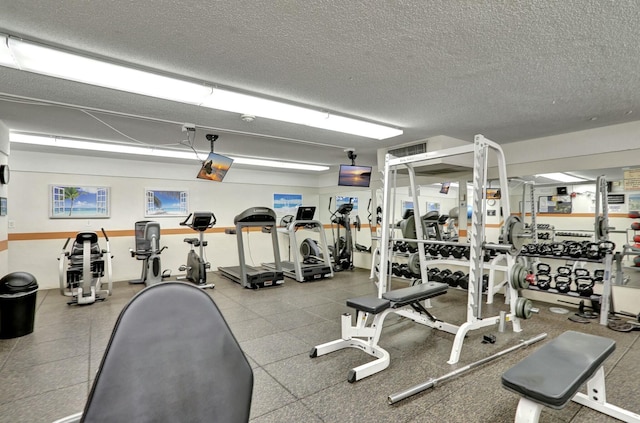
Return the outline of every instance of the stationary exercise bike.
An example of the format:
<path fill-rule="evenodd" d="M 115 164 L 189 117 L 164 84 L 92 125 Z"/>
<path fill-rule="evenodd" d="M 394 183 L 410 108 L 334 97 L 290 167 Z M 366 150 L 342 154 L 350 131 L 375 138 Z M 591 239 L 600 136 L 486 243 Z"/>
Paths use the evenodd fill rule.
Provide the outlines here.
<path fill-rule="evenodd" d="M 135 284 L 140 284 L 144 283 L 147 286 L 162 282 L 162 279 L 170 277 L 170 269 L 162 271 L 160 255 L 163 250 L 167 248 L 166 246 L 159 248 L 160 232 L 160 225 L 156 221 L 141 221 L 135 222 L 135 249 L 130 249 L 131 256 L 143 261 L 142 266 L 142 271 L 140 279 L 132 280 L 128 283 Z"/>
<path fill-rule="evenodd" d="M 216 224 L 216 219 L 214 214 L 210 212 L 195 212 L 189 214 L 185 220 L 179 224 L 182 226 L 187 226 L 199 233 L 199 238 L 185 238 L 184 241 L 190 245 L 190 250 L 187 257 L 187 264 L 179 267 L 180 271 L 187 271 L 186 276 L 178 278 L 188 280 L 201 288 L 215 288 L 213 283 L 207 284 L 207 271 L 210 267 L 210 263 L 205 260 L 204 253 L 204 249 L 207 245 L 207 241 L 204 241 L 204 232 Z M 199 253 L 196 252 L 195 247 L 199 247 Z"/>
<path fill-rule="evenodd" d="M 333 257 L 334 265 L 334 271 L 350 270 L 354 268 L 353 263 L 353 243 L 351 229 L 350 214 L 353 209 L 353 204 L 349 202 L 340 205 L 330 216 L 333 241 L 333 245 L 328 247 Z M 337 224 L 337 238 L 333 229 L 333 224 Z M 341 237 L 341 227 L 344 227 L 344 235 Z M 330 198 L 329 207 L 329 211 L 331 211 L 331 202 L 332 198 Z"/>
<path fill-rule="evenodd" d="M 98 235 L 94 232 L 79 232 L 76 236 L 70 251 L 66 251 L 71 238 L 67 238 L 59 258 L 59 281 L 61 294 L 73 298 L 67 304 L 87 305 L 99 301 L 103 301 L 112 294 L 111 265 L 111 254 L 109 246 L 109 239 L 103 228 L 102 230 L 106 243 L 106 249 L 101 249 L 98 243 Z M 108 289 L 101 289 L 101 278 L 105 276 L 106 271 Z"/>

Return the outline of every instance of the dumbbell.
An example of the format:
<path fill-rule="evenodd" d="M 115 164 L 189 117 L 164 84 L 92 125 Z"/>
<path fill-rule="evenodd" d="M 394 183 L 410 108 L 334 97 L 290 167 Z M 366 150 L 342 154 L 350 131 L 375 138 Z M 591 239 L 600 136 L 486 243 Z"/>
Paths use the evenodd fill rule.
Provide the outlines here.
<path fill-rule="evenodd" d="M 465 246 L 453 246 L 450 251 L 451 255 L 455 258 L 457 259 L 461 259 L 463 257 L 464 251 Z"/>
<path fill-rule="evenodd" d="M 393 251 L 398 251 L 399 244 L 401 243 L 400 241 L 396 241 L 396 243 L 395 241 L 392 247 Z"/>
<path fill-rule="evenodd" d="M 561 257 L 565 255 L 565 248 L 566 248 L 565 244 L 557 242 L 555 242 L 550 245 L 551 249 L 551 255 L 552 255 L 556 257 Z"/>
<path fill-rule="evenodd" d="M 393 263 L 391 268 L 393 276 L 401 276 L 401 271 L 399 263 Z"/>
<path fill-rule="evenodd" d="M 409 244 L 408 245 L 408 251 L 409 253 L 413 253 L 417 252 L 418 249 L 417 244 L 413 243 Z M 414 245 L 411 245 L 412 244 Z"/>
<path fill-rule="evenodd" d="M 411 278 L 412 274 L 409 268 L 408 264 L 401 264 L 400 266 L 400 270 L 401 276 L 405 277 L 406 278 Z"/>
<path fill-rule="evenodd" d="M 466 274 L 458 280 L 458 283 L 461 288 L 467 290 L 469 285 L 469 276 L 470 275 Z"/>
<path fill-rule="evenodd" d="M 593 294 L 593 288 L 595 284 L 595 280 L 588 276 L 580 276 L 575 279 L 576 287 L 577 291 L 580 296 L 587 297 L 591 297 Z"/>
<path fill-rule="evenodd" d="M 398 251 L 402 252 L 406 252 L 408 248 L 408 244 L 405 242 L 401 242 L 398 246 Z"/>
<path fill-rule="evenodd" d="M 436 275 L 441 271 L 436 267 L 432 268 L 429 268 L 427 271 L 427 276 L 430 281 L 433 280 L 434 275 Z"/>
<path fill-rule="evenodd" d="M 439 251 L 440 245 L 434 244 L 427 246 L 427 252 L 430 256 L 435 257 L 437 257 L 439 253 Z"/>
<path fill-rule="evenodd" d="M 449 286 L 453 287 L 457 287 L 459 284 L 459 280 L 466 275 L 461 271 L 457 271 L 443 278 L 443 282 L 447 283 Z"/>
<path fill-rule="evenodd" d="M 450 255 L 452 247 L 448 245 L 442 245 L 438 252 L 440 256 L 444 258 L 448 258 Z"/>
<path fill-rule="evenodd" d="M 434 275 L 432 280 L 436 282 L 444 282 L 444 278 L 445 278 L 452 273 L 450 270 L 446 269 L 444 270 L 443 270 L 439 273 Z"/>

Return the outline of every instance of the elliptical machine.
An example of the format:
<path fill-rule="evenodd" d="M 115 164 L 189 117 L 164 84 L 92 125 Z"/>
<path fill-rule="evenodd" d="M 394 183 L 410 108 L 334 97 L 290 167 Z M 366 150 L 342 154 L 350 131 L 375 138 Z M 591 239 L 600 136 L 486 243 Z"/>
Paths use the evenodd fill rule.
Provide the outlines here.
<path fill-rule="evenodd" d="M 160 255 L 163 250 L 167 248 L 166 246 L 159 248 L 160 232 L 160 226 L 157 221 L 139 221 L 135 223 L 135 249 L 130 249 L 131 256 L 139 260 L 143 260 L 141 278 L 129 281 L 130 284 L 145 284 L 145 286 L 150 286 L 162 282 L 162 279 L 170 277 L 170 272 L 168 269 L 162 272 Z"/>
<path fill-rule="evenodd" d="M 110 296 L 113 290 L 111 276 L 112 272 L 111 259 L 112 258 L 109 246 L 109 239 L 103 228 L 102 230 L 106 243 L 106 249 L 101 249 L 98 243 L 98 235 L 94 232 L 79 232 L 76 236 L 70 251 L 65 251 L 71 239 L 67 238 L 59 258 L 59 281 L 61 294 L 73 298 L 67 304 L 87 305 L 106 300 L 106 296 Z M 105 274 L 105 266 L 107 279 L 108 289 L 101 289 L 101 279 Z"/>
<path fill-rule="evenodd" d="M 332 255 L 334 263 L 334 271 L 351 270 L 354 268 L 353 263 L 353 243 L 351 229 L 350 214 L 353 209 L 351 198 L 349 203 L 342 204 L 330 215 L 333 243 L 329 248 Z M 334 232 L 333 224 L 337 224 L 337 238 Z M 340 227 L 344 227 L 344 236 L 340 235 Z M 329 205 L 329 211 L 331 211 L 331 202 L 332 198 L 330 198 Z"/>
<path fill-rule="evenodd" d="M 187 257 L 187 264 L 179 266 L 179 271 L 187 271 L 186 276 L 178 278 L 188 280 L 201 288 L 215 288 L 213 283 L 207 284 L 207 271 L 210 267 L 210 263 L 206 261 L 204 254 L 204 249 L 207 245 L 207 241 L 204 240 L 204 232 L 216 224 L 216 219 L 214 214 L 210 212 L 195 212 L 189 214 L 185 220 L 179 224 L 182 226 L 187 226 L 199 233 L 199 238 L 185 238 L 183 241 L 190 245 L 190 250 Z M 195 247 L 199 247 L 199 254 L 196 252 Z"/>

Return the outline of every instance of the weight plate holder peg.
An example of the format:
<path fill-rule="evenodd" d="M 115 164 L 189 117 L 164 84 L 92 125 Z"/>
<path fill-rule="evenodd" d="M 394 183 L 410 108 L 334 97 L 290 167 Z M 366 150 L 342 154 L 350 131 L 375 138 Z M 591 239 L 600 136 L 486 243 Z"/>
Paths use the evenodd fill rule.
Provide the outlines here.
<path fill-rule="evenodd" d="M 511 215 L 506 220 L 503 228 L 502 239 L 507 243 L 511 244 L 516 251 L 520 251 L 524 243 L 524 238 L 526 238 L 524 225 L 519 216 Z"/>
<path fill-rule="evenodd" d="M 539 309 L 533 306 L 533 302 L 529 299 L 522 297 L 518 297 L 515 308 L 516 312 L 516 317 L 524 319 L 530 319 L 533 314 L 539 314 Z"/>
<path fill-rule="evenodd" d="M 530 278 L 528 278 L 529 272 L 527 268 L 523 265 L 517 262 L 512 268 L 510 286 L 516 290 L 520 289 L 524 289 L 528 288 L 530 282 Z"/>
<path fill-rule="evenodd" d="M 607 238 L 609 232 L 609 228 L 606 225 L 604 216 L 598 216 L 596 222 L 596 239 L 601 240 L 603 240 Z"/>

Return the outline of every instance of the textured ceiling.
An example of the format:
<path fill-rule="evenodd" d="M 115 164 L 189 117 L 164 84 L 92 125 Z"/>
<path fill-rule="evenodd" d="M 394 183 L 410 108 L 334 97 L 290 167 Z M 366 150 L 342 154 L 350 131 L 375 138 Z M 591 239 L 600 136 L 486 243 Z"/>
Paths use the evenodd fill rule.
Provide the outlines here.
<path fill-rule="evenodd" d="M 261 119 L 247 125 L 238 115 L 69 82 L 0 67 L 0 117 L 11 129 L 119 141 L 127 139 L 94 118 L 99 118 L 129 136 L 147 143 L 168 144 L 184 139 L 179 127 L 185 122 L 198 124 L 198 148 L 207 149 L 204 133 L 220 132 L 217 152 L 333 165 L 347 160 L 343 148 L 356 148 L 359 164 L 374 164 L 376 148 L 444 135 L 471 141 L 477 132 L 499 142 L 509 142 L 636 120 L 640 109 L 640 79 L 637 71 L 640 54 L 640 8 L 635 1 L 462 1 L 382 1 L 188 0 L 124 1 L 120 0 L 47 2 L 27 0 L 0 0 L 0 32 L 224 86 L 232 87 L 404 128 L 404 135 L 380 141 Z M 5 101 L 26 98 L 153 119 L 133 119 L 108 113 L 93 113 L 94 117 L 72 108 Z"/>

